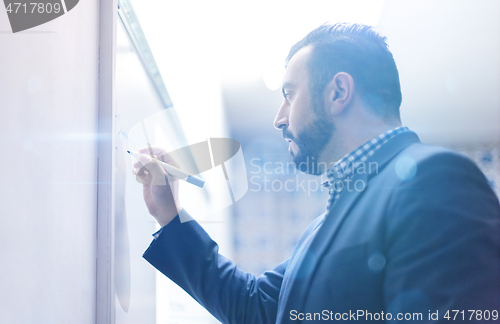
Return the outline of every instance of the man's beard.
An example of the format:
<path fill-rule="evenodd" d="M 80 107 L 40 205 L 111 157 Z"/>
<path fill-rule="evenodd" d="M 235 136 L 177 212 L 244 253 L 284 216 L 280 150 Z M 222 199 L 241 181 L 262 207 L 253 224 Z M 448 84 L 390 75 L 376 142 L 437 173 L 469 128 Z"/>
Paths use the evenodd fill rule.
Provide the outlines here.
<path fill-rule="evenodd" d="M 297 136 L 293 136 L 288 132 L 286 128 L 283 131 L 283 136 L 292 139 L 295 143 L 297 147 L 297 153 L 295 154 L 290 150 L 291 156 L 296 168 L 302 172 L 314 175 L 321 175 L 325 170 L 321 168 L 321 163 L 318 164 L 319 157 L 334 132 L 334 128 L 332 124 L 327 122 L 323 115 L 318 116 L 319 109 L 311 109 L 315 114 L 315 118 L 311 124 L 306 126 Z"/>

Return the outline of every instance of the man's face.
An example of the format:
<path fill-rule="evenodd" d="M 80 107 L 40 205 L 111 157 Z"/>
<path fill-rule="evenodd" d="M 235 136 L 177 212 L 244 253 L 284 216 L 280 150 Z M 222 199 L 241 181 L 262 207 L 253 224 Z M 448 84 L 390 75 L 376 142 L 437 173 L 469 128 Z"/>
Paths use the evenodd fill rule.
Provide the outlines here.
<path fill-rule="evenodd" d="M 291 59 L 287 67 L 282 87 L 284 99 L 275 119 L 274 126 L 283 131 L 283 136 L 289 143 L 289 151 L 296 166 L 300 171 L 311 174 L 317 175 L 321 173 L 316 164 L 319 162 L 319 157 L 332 135 L 334 131 L 333 125 L 327 121 L 326 114 L 323 105 L 323 100 L 312 100 L 309 85 L 309 77 L 307 69 L 307 65 L 308 59 L 311 54 L 311 47 L 305 47 L 298 51 Z"/>

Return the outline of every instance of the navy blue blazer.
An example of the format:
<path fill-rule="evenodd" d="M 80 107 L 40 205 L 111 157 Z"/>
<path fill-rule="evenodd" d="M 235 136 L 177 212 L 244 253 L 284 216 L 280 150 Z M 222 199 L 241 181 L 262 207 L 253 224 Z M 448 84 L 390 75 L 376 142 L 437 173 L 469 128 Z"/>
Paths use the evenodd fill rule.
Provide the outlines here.
<path fill-rule="evenodd" d="M 366 163 L 377 162 L 377 171 L 354 173 L 353 182 L 360 180 L 366 184 L 365 190 L 345 190 L 329 211 L 314 221 L 297 243 L 298 248 L 319 222 L 324 221 L 313 240 L 294 278 L 287 278 L 287 266 L 296 255 L 258 277 L 243 271 L 228 259 L 218 253 L 218 246 L 196 221 L 180 222 L 178 216 L 166 226 L 144 254 L 146 260 L 180 286 L 223 323 L 281 323 L 318 322 L 333 320 L 379 323 L 383 320 L 412 320 L 416 322 L 453 322 L 453 317 L 463 323 L 489 318 L 485 323 L 500 322 L 500 208 L 498 200 L 481 171 L 468 158 L 449 150 L 422 144 L 415 133 L 408 131 L 397 135 L 380 148 Z M 285 290 L 282 286 L 284 281 L 289 283 Z M 493 320 L 496 310 L 497 320 Z"/>

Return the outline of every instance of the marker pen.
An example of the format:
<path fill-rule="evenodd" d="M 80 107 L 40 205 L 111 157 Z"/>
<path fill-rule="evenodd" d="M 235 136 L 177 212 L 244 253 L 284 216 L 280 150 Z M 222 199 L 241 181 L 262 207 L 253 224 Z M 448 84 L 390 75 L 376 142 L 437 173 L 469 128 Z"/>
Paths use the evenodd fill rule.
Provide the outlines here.
<path fill-rule="evenodd" d="M 180 179 L 192 184 L 201 188 L 203 188 L 205 181 L 195 176 L 189 174 L 171 165 L 157 159 L 155 159 L 169 175 Z M 126 151 L 140 162 L 140 157 L 145 154 L 142 154 L 137 152 L 131 151 Z"/>

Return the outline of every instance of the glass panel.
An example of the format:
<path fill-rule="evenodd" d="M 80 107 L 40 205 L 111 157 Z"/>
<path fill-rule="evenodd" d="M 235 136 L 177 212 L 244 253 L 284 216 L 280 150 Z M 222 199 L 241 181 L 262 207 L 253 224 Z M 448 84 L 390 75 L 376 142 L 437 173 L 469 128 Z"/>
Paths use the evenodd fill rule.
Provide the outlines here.
<path fill-rule="evenodd" d="M 130 22 L 124 24 L 118 23 L 115 89 L 116 93 L 115 137 L 114 158 L 115 170 L 114 193 L 115 221 L 115 241 L 114 282 L 116 294 L 115 313 L 116 323 L 218 323 L 215 319 L 183 290 L 155 270 L 142 256 L 152 240 L 152 235 L 159 227 L 154 219 L 148 212 L 142 196 L 142 185 L 137 182 L 132 172 L 132 165 L 137 161 L 125 151 L 136 151 L 149 145 L 162 147 L 170 152 L 182 149 L 182 156 L 178 156 L 177 160 L 183 169 L 187 169 L 192 173 L 203 179 L 208 180 L 203 189 L 193 186 L 181 181 L 181 202 L 189 211 L 200 210 L 197 214 L 199 223 L 210 222 L 209 226 L 221 226 L 221 218 L 214 220 L 208 215 L 232 203 L 226 182 L 219 179 L 213 179 L 213 173 L 223 173 L 219 168 L 210 168 L 199 174 L 203 169 L 203 159 L 195 159 L 186 139 L 182 122 L 178 117 L 164 86 L 161 76 L 156 69 L 152 56 L 144 55 L 140 48 L 149 50 L 145 37 L 138 40 L 133 37 L 144 37 L 139 26 L 135 24 L 135 35 L 123 27 L 130 27 Z M 225 192 L 226 199 L 208 199 L 216 192 Z M 203 141 L 191 130 L 191 139 L 203 145 Z M 237 199 L 242 196 L 242 190 L 235 185 L 234 191 Z M 243 161 L 240 150 L 235 156 Z M 130 3 L 127 12 L 131 12 Z"/>

